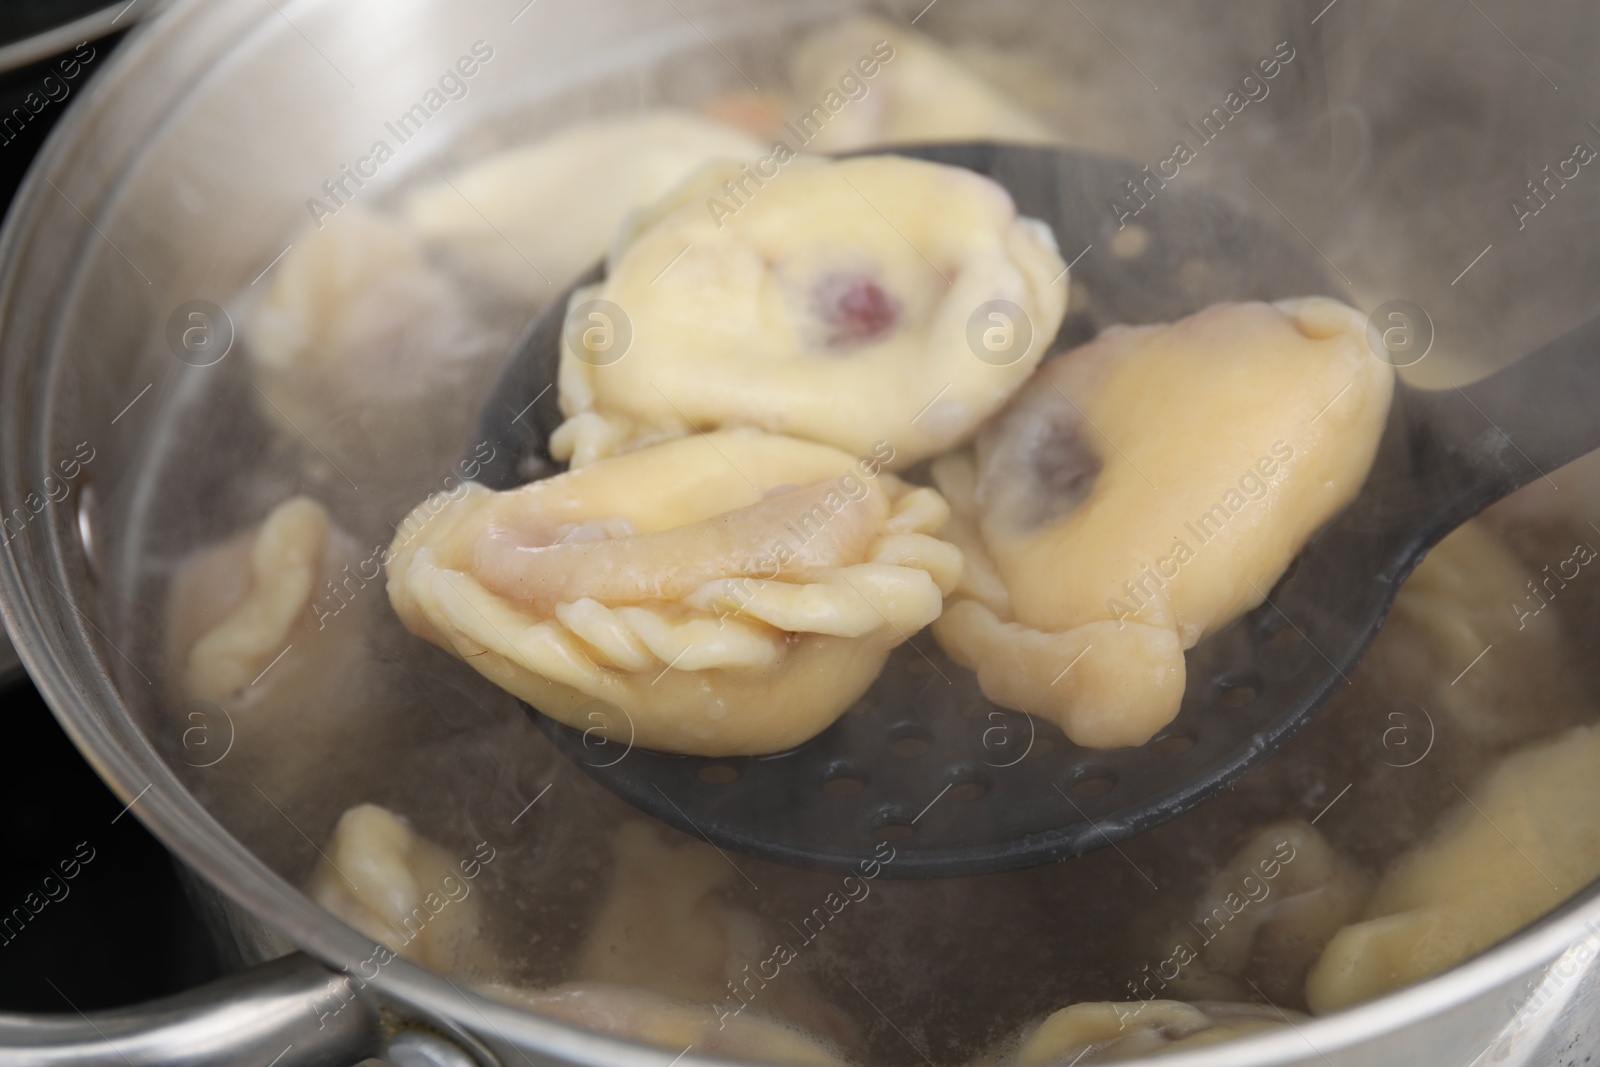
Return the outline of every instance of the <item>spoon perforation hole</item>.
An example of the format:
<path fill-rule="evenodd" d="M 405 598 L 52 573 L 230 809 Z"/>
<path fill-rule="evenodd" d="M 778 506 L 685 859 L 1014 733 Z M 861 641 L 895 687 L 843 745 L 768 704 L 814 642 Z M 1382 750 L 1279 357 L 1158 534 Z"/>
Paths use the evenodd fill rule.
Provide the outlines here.
<path fill-rule="evenodd" d="M 866 788 L 867 776 L 863 770 L 851 763 L 834 763 L 825 774 L 821 786 L 822 792 L 828 796 L 838 798 L 850 797 L 860 793 Z"/>
<path fill-rule="evenodd" d="M 1092 769 L 1074 778 L 1067 791 L 1074 797 L 1088 799 L 1100 797 L 1110 792 L 1116 786 L 1116 777 L 1113 771 L 1105 769 Z"/>
<path fill-rule="evenodd" d="M 969 765 L 962 764 L 951 767 L 948 772 L 950 783 L 948 794 L 952 799 L 969 802 L 979 799 L 989 792 L 989 777 L 977 768 Z"/>
<path fill-rule="evenodd" d="M 1179 734 L 1158 739 L 1151 743 L 1153 750 L 1162 757 L 1171 758 L 1182 755 L 1192 749 L 1196 742 L 1192 736 Z"/>
<path fill-rule="evenodd" d="M 931 735 L 924 727 L 909 724 L 896 727 L 891 733 L 888 748 L 891 753 L 901 758 L 916 758 L 927 754 L 932 748 Z"/>
<path fill-rule="evenodd" d="M 871 837 L 880 841 L 897 841 L 910 837 L 916 830 L 912 816 L 897 806 L 890 806 L 880 809 L 872 818 L 870 822 Z"/>
<path fill-rule="evenodd" d="M 1245 681 L 1223 682 L 1219 687 L 1215 703 L 1217 707 L 1227 710 L 1237 710 L 1250 704 L 1256 700 L 1260 692 L 1259 684 Z"/>

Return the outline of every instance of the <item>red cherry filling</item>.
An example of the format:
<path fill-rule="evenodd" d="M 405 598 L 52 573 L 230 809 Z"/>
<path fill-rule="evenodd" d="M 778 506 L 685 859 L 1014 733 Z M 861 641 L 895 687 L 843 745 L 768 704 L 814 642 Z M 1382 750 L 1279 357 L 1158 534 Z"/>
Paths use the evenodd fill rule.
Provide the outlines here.
<path fill-rule="evenodd" d="M 826 346 L 833 348 L 853 347 L 877 340 L 892 332 L 898 321 L 900 310 L 898 302 L 871 277 L 857 273 L 835 273 L 824 276 L 815 286 L 812 295 L 812 311 L 824 327 L 823 335 Z"/>

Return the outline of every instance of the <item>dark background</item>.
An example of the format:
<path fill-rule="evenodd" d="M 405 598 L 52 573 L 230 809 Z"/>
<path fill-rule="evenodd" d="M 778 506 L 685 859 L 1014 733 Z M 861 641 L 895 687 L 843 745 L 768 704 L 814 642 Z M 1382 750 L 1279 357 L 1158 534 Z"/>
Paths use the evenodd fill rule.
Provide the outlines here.
<path fill-rule="evenodd" d="M 20 908 L 29 919 L 19 932 L 0 934 L 0 1011 L 65 1012 L 123 1006 L 186 989 L 219 974 L 219 965 L 166 852 L 98 778 L 73 747 L 26 676 L 0 682 L 0 802 L 0 919 Z M 72 81 L 69 97 L 32 115 L 19 136 L 0 146 L 0 203 L 8 204 L 49 130 L 108 59 L 119 37 L 93 41 L 96 56 Z M 103 5 L 101 0 L 0 0 L 0 45 L 79 16 Z M 57 68 L 53 60 L 0 74 L 0 116 L 8 115 Z M 24 903 L 32 892 L 34 907 L 45 898 L 41 884 L 86 843 L 94 856 L 61 891 L 55 881 L 49 886 L 56 897 L 33 915 Z"/>

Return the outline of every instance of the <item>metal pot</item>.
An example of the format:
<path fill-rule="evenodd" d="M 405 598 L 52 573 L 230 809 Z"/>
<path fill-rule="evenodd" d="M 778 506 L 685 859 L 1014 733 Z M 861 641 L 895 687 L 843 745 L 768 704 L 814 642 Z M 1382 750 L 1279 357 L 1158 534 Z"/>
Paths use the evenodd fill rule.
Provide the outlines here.
<path fill-rule="evenodd" d="M 200 799 L 152 714 L 160 699 L 145 603 L 162 524 L 186 525 L 157 499 L 175 493 L 192 509 L 235 507 L 224 483 L 254 446 L 246 430 L 216 437 L 242 405 L 216 375 L 177 360 L 164 339 L 175 308 L 247 290 L 307 221 L 307 200 L 473 40 L 489 40 L 504 58 L 478 88 L 385 168 L 389 184 L 526 131 L 648 99 L 688 101 L 772 71 L 771 49 L 803 25 L 857 5 L 813 0 L 746 6 L 720 0 L 536 0 L 468 5 L 306 1 L 267 6 L 190 1 L 133 35 L 57 130 L 17 200 L 0 243 L 0 513 L 27 519 L 7 527 L 0 583 L 5 622 L 29 671 L 86 758 L 189 870 L 225 941 L 250 969 L 180 1000 L 93 1018 L 0 1018 L 0 1040 L 11 1063 L 349 1063 L 386 1049 L 395 1062 L 556 1062 L 659 1066 L 661 1052 L 516 1011 L 403 960 L 363 973 L 372 943 L 330 916 L 237 838 Z M 1230 63 L 1286 38 L 1307 58 L 1283 87 L 1299 120 L 1211 149 L 1212 180 L 1252 177 L 1227 195 L 1298 230 L 1371 300 L 1404 296 L 1432 310 L 1441 346 L 1475 354 L 1442 369 L 1458 378 L 1531 349 L 1583 318 L 1596 254 L 1551 226 L 1541 245 L 1522 239 L 1502 201 L 1583 123 L 1562 105 L 1600 77 L 1588 62 L 1600 25 L 1577 5 L 1549 2 L 1525 13 L 1397 3 L 1235 10 L 1226 5 L 1085 4 L 1080 11 L 1019 2 L 922 14 L 1008 45 L 1032 39 L 1089 68 L 1109 103 L 1082 116 L 1081 135 L 1099 149 L 1151 160 L 1185 103 L 1227 88 Z M 1534 926 L 1441 976 L 1355 1009 L 1218 1048 L 1161 1059 L 1172 1066 L 1579 1063 L 1598 1050 L 1600 892 L 1591 888 Z M 174 457 L 204 438 L 209 465 L 174 483 Z M 59 499 L 52 489 L 81 441 L 96 458 L 74 468 Z M 1376 246 L 1403 231 L 1408 245 Z"/>

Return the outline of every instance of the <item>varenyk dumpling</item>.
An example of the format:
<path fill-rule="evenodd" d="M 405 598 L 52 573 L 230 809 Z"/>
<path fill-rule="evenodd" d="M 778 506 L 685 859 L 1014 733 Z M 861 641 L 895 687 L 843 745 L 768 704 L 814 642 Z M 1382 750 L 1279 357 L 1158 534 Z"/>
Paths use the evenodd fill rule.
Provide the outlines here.
<path fill-rule="evenodd" d="M 397 954 L 444 973 L 479 976 L 496 968 L 478 896 L 473 893 L 474 880 L 495 857 L 495 848 L 483 841 L 469 854 L 453 858 L 443 847 L 417 833 L 408 822 L 379 805 L 361 804 L 344 811 L 307 885 L 307 893 L 326 909 L 381 945 L 369 964 L 380 967 Z"/>
<path fill-rule="evenodd" d="M 766 152 L 765 145 L 735 128 L 682 112 L 663 109 L 584 122 L 544 138 L 477 161 L 445 180 L 418 190 L 405 200 L 403 216 L 430 247 L 438 247 L 449 261 L 494 288 L 545 303 L 601 258 L 628 214 L 658 199 L 713 160 L 753 161 Z"/>
<path fill-rule="evenodd" d="M 362 595 L 360 554 L 352 540 L 336 526 L 324 507 L 310 497 L 298 496 L 279 504 L 257 525 L 191 555 L 176 569 L 168 595 L 165 636 L 173 683 L 168 694 L 182 720 L 183 761 L 197 767 L 213 766 L 232 752 L 231 772 L 242 760 L 267 787 L 300 782 L 318 754 L 350 744 L 366 719 L 363 692 L 367 659 L 361 635 L 370 603 L 376 603 L 375 591 Z"/>
<path fill-rule="evenodd" d="M 908 486 L 882 470 L 894 449 L 880 442 L 877 458 L 859 459 L 823 445 L 743 429 L 679 438 L 497 494 L 470 482 L 456 498 L 431 497 L 401 525 L 390 552 L 387 589 L 398 616 L 412 632 L 452 652 L 503 688 L 572 727 L 588 730 L 599 712 L 621 740 L 652 749 L 708 755 L 756 754 L 786 749 L 821 732 L 868 688 L 892 648 L 932 620 L 961 574 L 960 551 L 933 536 L 949 513 L 936 491 Z"/>
<path fill-rule="evenodd" d="M 654 441 L 698 430 L 749 426 L 823 443 L 863 457 L 882 439 L 894 445 L 893 468 L 902 468 L 956 445 L 1005 402 L 1038 363 L 1060 324 L 1066 305 L 1067 273 L 1048 225 L 1019 216 L 1010 195 L 998 183 L 965 169 L 890 155 L 829 162 L 792 158 L 766 180 L 751 170 L 710 173 L 685 188 L 612 257 L 605 282 L 574 293 L 562 345 L 558 387 L 566 421 L 551 438 L 552 453 L 576 466 Z M 998 342 L 972 340 L 998 328 Z"/>
<path fill-rule="evenodd" d="M 949 535 L 967 555 L 967 577 L 933 631 L 953 659 L 977 672 L 984 692 L 998 703 L 1052 719 L 1079 745 L 1106 748 L 1144 744 L 1175 717 L 1185 688 L 1184 650 L 1258 604 L 1312 534 L 1357 494 L 1373 461 L 1393 390 L 1393 368 L 1368 351 L 1364 315 L 1334 300 L 1307 297 L 1278 303 L 1218 304 L 1171 325 L 1109 328 L 1095 340 L 1047 364 L 980 435 L 975 448 L 940 459 L 934 477 L 954 511 Z"/>

